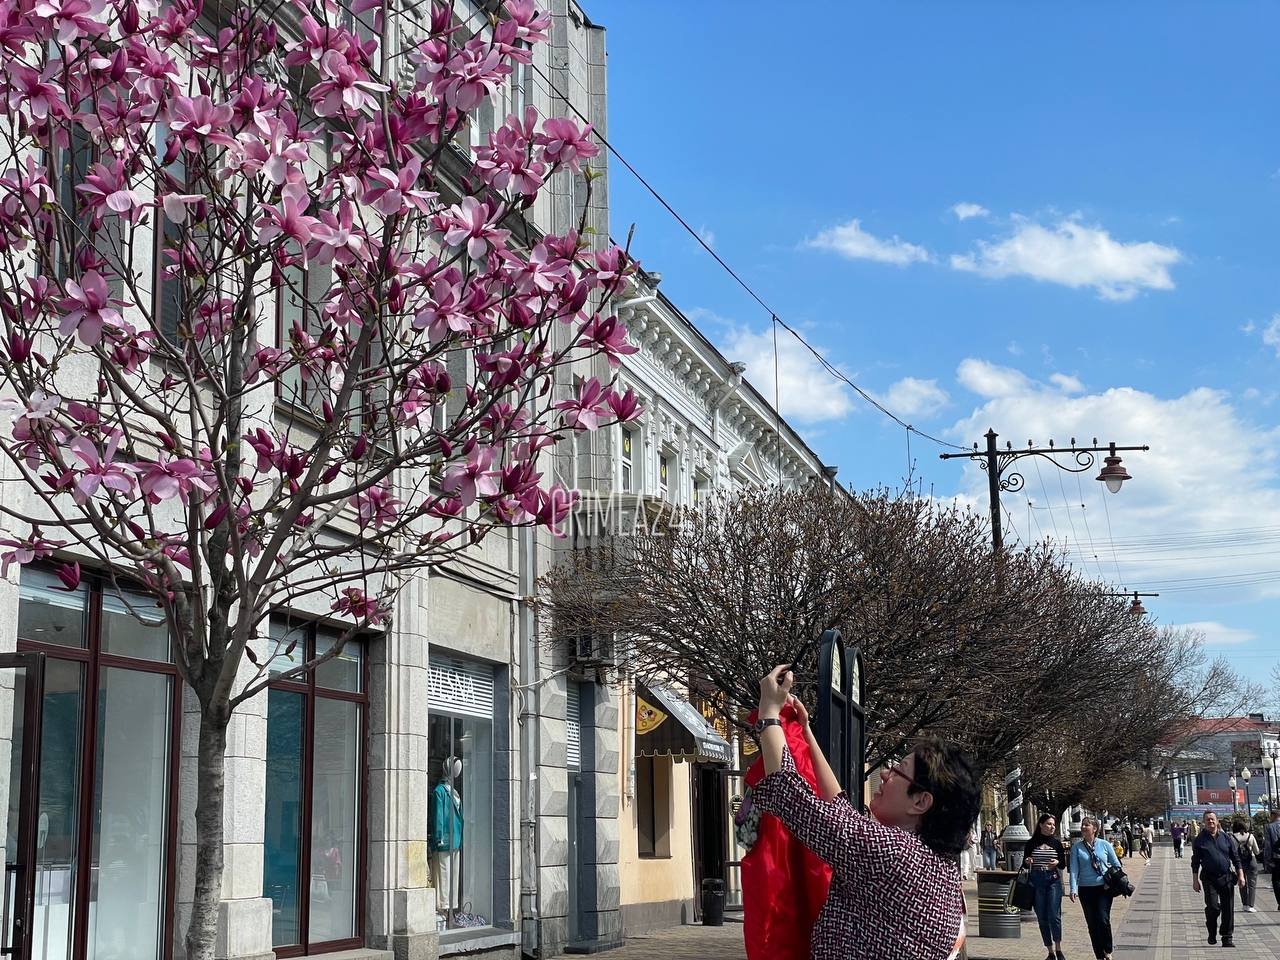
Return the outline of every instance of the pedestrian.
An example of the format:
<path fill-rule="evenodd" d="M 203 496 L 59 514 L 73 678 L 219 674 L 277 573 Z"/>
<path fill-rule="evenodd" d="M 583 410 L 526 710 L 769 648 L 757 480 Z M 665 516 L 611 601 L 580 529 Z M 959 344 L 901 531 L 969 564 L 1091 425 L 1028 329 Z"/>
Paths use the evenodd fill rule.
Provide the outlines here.
<path fill-rule="evenodd" d="M 1247 821 L 1243 819 L 1237 819 L 1233 825 L 1233 833 L 1238 849 L 1241 866 L 1245 875 L 1245 884 L 1240 890 L 1242 905 L 1245 912 L 1256 913 L 1256 892 L 1258 868 L 1261 852 L 1256 840 L 1249 828 Z"/>
<path fill-rule="evenodd" d="M 833 869 L 829 897 L 811 932 L 811 960 L 947 960 L 957 955 L 964 942 L 966 916 L 956 863 L 968 831 L 979 814 L 981 787 L 971 760 L 954 745 L 938 739 L 924 739 L 902 762 L 881 769 L 879 786 L 870 803 L 870 816 L 860 813 L 849 801 L 810 731 L 807 712 L 791 694 L 795 676 L 786 665 L 777 667 L 761 680 L 756 730 L 766 775 L 752 791 L 756 807 L 779 818 L 792 835 Z M 780 721 L 781 710 L 790 700 L 804 726 L 818 781 L 818 793 L 797 773 Z"/>
<path fill-rule="evenodd" d="M 1098 837 L 1098 822 L 1092 817 L 1084 817 L 1081 826 L 1082 838 L 1073 844 L 1068 861 L 1070 876 L 1070 896 L 1073 902 L 1079 897 L 1096 960 L 1112 960 L 1113 938 L 1111 927 L 1112 898 L 1103 888 L 1105 873 L 1109 867 L 1121 867 L 1120 861 L 1111 842 Z"/>
<path fill-rule="evenodd" d="M 1035 893 L 1034 909 L 1043 942 L 1048 952 L 1045 960 L 1066 960 L 1062 950 L 1062 921 L 1061 917 L 1062 885 L 1061 870 L 1067 865 L 1066 853 L 1056 833 L 1057 819 L 1051 814 L 1044 814 L 1039 818 L 1036 832 L 1026 843 L 1024 849 L 1024 863 L 1030 863 L 1030 880 Z"/>
<path fill-rule="evenodd" d="M 1216 813 L 1208 812 L 1204 814 L 1203 828 L 1193 842 L 1191 864 L 1193 876 L 1193 888 L 1197 893 L 1203 890 L 1209 945 L 1215 944 L 1220 933 L 1224 948 L 1233 946 L 1234 918 L 1234 894 L 1231 888 L 1234 884 L 1245 885 L 1245 879 L 1235 841 L 1220 826 Z"/>
<path fill-rule="evenodd" d="M 1135 855 L 1136 848 L 1134 840 L 1135 836 L 1133 826 L 1131 822 L 1126 821 L 1123 830 L 1125 857 L 1131 857 Z"/>
<path fill-rule="evenodd" d="M 1182 850 L 1184 833 L 1184 829 L 1180 823 L 1175 822 L 1171 825 L 1170 834 L 1175 854 L 1175 858 L 1183 858 Z"/>
<path fill-rule="evenodd" d="M 1153 826 L 1149 820 L 1142 831 L 1142 851 L 1145 858 L 1149 861 L 1152 856 L 1155 837 L 1155 831 Z"/>
<path fill-rule="evenodd" d="M 970 855 L 970 849 L 974 840 L 974 832 L 971 828 L 965 839 L 964 844 L 960 852 L 959 863 L 961 879 L 966 882 L 971 879 L 972 861 Z"/>
<path fill-rule="evenodd" d="M 1280 810 L 1272 810 L 1271 819 L 1264 831 L 1264 839 L 1262 849 L 1262 857 L 1264 866 L 1270 871 L 1273 890 L 1277 903 L 1277 909 L 1280 910 Z"/>
<path fill-rule="evenodd" d="M 971 868 L 971 873 L 975 876 L 981 862 L 981 857 L 978 839 L 978 832 L 976 826 L 969 832 L 969 842 L 968 851 Z"/>
<path fill-rule="evenodd" d="M 983 827 L 980 843 L 984 868 L 988 870 L 996 870 L 997 856 L 996 834 L 989 825 Z"/>
<path fill-rule="evenodd" d="M 1198 820 L 1192 819 L 1187 823 L 1190 838 L 1193 843 L 1200 831 Z"/>

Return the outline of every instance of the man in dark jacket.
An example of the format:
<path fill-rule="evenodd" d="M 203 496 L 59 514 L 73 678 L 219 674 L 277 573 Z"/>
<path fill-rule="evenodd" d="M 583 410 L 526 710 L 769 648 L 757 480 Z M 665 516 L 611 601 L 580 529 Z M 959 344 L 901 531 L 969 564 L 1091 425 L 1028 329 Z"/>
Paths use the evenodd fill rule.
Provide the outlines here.
<path fill-rule="evenodd" d="M 1273 889 L 1277 902 L 1277 908 L 1280 909 L 1280 810 L 1271 812 L 1271 822 L 1265 827 L 1262 853 L 1264 866 L 1270 871 Z"/>
<path fill-rule="evenodd" d="M 1193 842 L 1191 864 L 1193 875 L 1193 890 L 1204 893 L 1208 944 L 1216 944 L 1220 929 L 1223 947 L 1233 947 L 1234 917 L 1234 896 L 1233 885 L 1237 884 L 1243 888 L 1246 881 L 1235 840 L 1225 831 L 1221 830 L 1216 813 L 1208 812 L 1203 817 L 1204 828 Z"/>

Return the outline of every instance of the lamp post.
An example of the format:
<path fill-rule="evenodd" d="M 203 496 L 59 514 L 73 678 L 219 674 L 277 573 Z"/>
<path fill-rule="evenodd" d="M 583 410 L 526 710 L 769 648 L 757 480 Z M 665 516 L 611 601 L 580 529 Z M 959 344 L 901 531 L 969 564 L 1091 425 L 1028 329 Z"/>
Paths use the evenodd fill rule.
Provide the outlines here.
<path fill-rule="evenodd" d="M 1106 592 L 1097 595 L 1107 597 L 1132 597 L 1132 602 L 1127 612 L 1136 616 L 1144 616 L 1148 612 L 1141 602 L 1141 597 L 1159 597 L 1160 593 L 1132 591 L 1121 593 Z"/>
<path fill-rule="evenodd" d="M 1044 459 L 1065 472 L 1079 474 L 1090 470 L 1096 464 L 1098 452 L 1106 453 L 1104 465 L 1096 479 L 1104 483 L 1109 493 L 1118 493 L 1124 482 L 1132 478 L 1123 466 L 1119 452 L 1146 451 L 1150 446 L 1119 446 L 1113 443 L 1100 447 L 1095 437 L 1092 446 L 1077 447 L 1074 437 L 1069 448 L 1058 448 L 1050 441 L 1048 447 L 1037 448 L 1030 440 L 1026 448 L 1013 448 L 1009 442 L 1003 451 L 997 445 L 998 436 L 992 428 L 985 435 L 986 449 L 981 451 L 975 443 L 973 451 L 940 454 L 941 459 L 968 459 L 978 463 L 988 476 L 990 514 L 993 548 L 997 553 L 1002 549 L 1003 543 L 999 496 L 1002 491 L 1015 492 L 1023 487 L 1026 479 L 1016 471 L 1005 476 L 1006 469 L 1021 458 L 1035 456 Z M 1058 456 L 1071 455 L 1075 462 L 1074 466 L 1061 462 Z"/>
<path fill-rule="evenodd" d="M 1277 808 L 1275 798 L 1277 790 L 1280 790 L 1280 768 L 1277 768 L 1276 760 L 1280 760 L 1280 752 L 1272 744 L 1271 753 L 1262 757 L 1262 767 L 1270 772 L 1271 784 L 1267 789 L 1271 791 L 1268 797 L 1267 808 L 1273 811 Z"/>
<path fill-rule="evenodd" d="M 1233 808 L 1233 813 L 1238 812 L 1238 803 L 1236 791 L 1237 790 L 1238 782 L 1236 777 L 1233 773 L 1228 780 L 1228 785 L 1231 792 Z"/>
<path fill-rule="evenodd" d="M 1249 790 L 1249 784 L 1253 774 L 1247 766 L 1240 771 L 1240 778 L 1244 781 L 1246 796 L 1245 811 L 1247 820 L 1252 821 L 1252 814 Z"/>
<path fill-rule="evenodd" d="M 993 552 L 999 556 L 1003 547 L 1002 524 L 1000 510 L 1000 492 L 1015 492 L 1024 486 L 1025 478 L 1017 471 L 1006 472 L 1010 466 L 1025 457 L 1040 457 L 1065 472 L 1079 474 L 1090 470 L 1097 462 L 1096 453 L 1105 453 L 1104 465 L 1096 479 L 1104 484 L 1110 493 L 1118 493 L 1124 482 L 1132 478 L 1123 466 L 1119 452 L 1146 451 L 1148 446 L 1118 446 L 1114 442 L 1100 447 L 1095 437 L 1092 446 L 1078 448 L 1073 436 L 1070 448 L 1057 448 L 1051 439 L 1048 446 L 1037 448 L 1031 440 L 1025 448 L 1014 449 L 1008 441 L 1003 451 L 998 446 L 998 434 L 990 427 L 985 435 L 986 447 L 984 451 L 975 443 L 972 451 L 939 454 L 943 460 L 964 458 L 976 462 L 988 474 L 989 506 Z M 1031 836 L 1025 824 L 1022 808 L 1023 797 L 1020 767 L 1015 759 L 1005 778 L 1006 800 L 1009 822 L 1001 836 L 1008 847 L 1020 848 Z M 1069 455 L 1074 459 L 1074 465 L 1061 462 L 1057 457 Z M 1143 612 L 1140 602 L 1135 594 L 1135 605 Z"/>

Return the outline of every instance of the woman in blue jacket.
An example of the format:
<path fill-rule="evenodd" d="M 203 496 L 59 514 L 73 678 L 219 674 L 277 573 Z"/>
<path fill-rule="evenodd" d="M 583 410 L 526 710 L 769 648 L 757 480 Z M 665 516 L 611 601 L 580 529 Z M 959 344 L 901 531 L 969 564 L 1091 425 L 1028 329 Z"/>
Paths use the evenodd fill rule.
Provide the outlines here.
<path fill-rule="evenodd" d="M 1111 960 L 1113 947 L 1111 924 L 1112 898 L 1103 889 L 1104 876 L 1107 869 L 1121 864 L 1111 843 L 1098 837 L 1098 821 L 1091 817 L 1085 817 L 1081 825 L 1082 839 L 1073 844 L 1069 859 L 1071 900 L 1075 901 L 1078 895 L 1086 920 L 1096 960 Z"/>

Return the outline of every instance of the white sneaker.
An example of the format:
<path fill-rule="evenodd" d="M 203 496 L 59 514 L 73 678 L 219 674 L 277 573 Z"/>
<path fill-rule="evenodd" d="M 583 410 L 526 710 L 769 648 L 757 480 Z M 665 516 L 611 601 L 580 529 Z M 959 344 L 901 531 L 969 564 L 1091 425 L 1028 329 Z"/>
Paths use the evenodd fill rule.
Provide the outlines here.
<path fill-rule="evenodd" d="M 1245 908 L 1246 912 L 1253 913 L 1258 912 L 1256 907 L 1249 906 Z"/>

